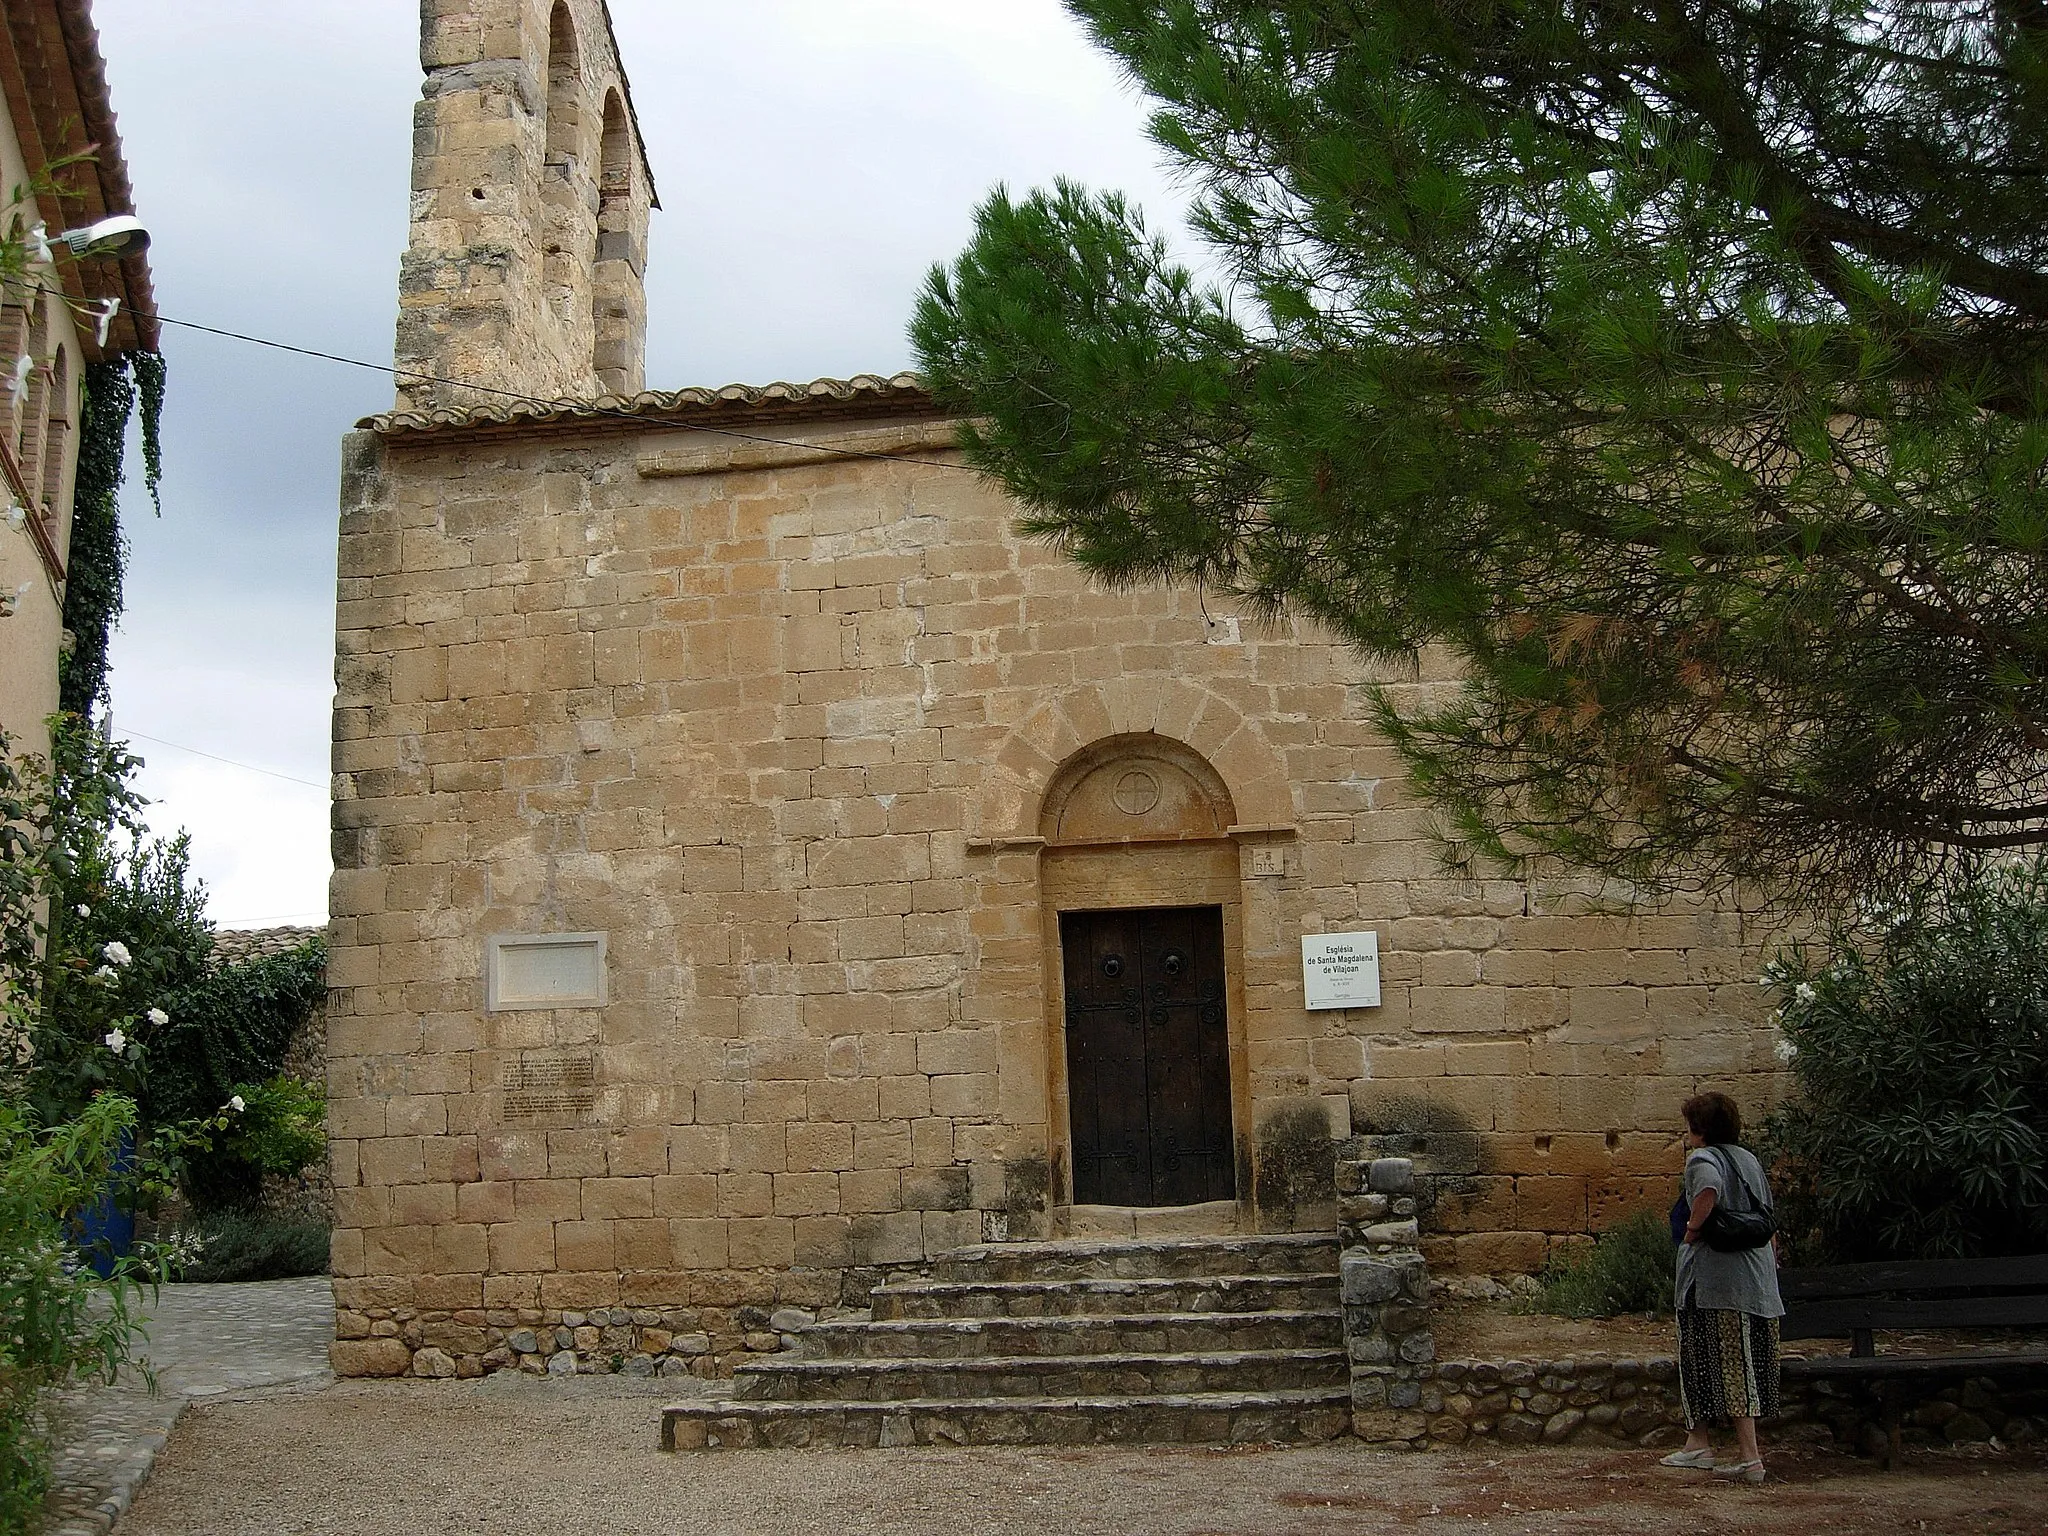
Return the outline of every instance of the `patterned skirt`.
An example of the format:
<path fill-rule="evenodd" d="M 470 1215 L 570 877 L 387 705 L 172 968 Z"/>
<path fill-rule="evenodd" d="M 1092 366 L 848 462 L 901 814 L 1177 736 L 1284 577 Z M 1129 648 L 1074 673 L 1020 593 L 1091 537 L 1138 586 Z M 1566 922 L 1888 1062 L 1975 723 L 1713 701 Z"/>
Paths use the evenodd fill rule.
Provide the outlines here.
<path fill-rule="evenodd" d="M 1780 1320 L 1723 1309 L 1702 1309 L 1689 1304 L 1678 1311 L 1679 1356 L 1678 1365 L 1681 1402 L 1688 1431 L 1708 1423 L 1740 1417 L 1767 1418 L 1777 1414 L 1780 1406 Z"/>

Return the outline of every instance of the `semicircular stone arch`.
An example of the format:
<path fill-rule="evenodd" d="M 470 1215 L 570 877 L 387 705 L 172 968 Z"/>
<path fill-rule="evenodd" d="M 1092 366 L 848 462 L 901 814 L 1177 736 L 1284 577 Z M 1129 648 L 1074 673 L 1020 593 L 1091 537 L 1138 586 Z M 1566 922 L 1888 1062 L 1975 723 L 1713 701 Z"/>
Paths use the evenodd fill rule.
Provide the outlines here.
<path fill-rule="evenodd" d="M 1112 738 L 1157 737 L 1185 748 L 1215 777 L 1240 826 L 1277 827 L 1291 825 L 1297 816 L 1285 763 L 1257 725 L 1220 694 L 1184 679 L 1120 679 L 1077 687 L 1042 702 L 1009 732 L 996 750 L 971 804 L 969 836 L 1025 839 L 1043 836 L 1040 814 L 1063 771 L 1085 751 Z"/>
<path fill-rule="evenodd" d="M 1109 736 L 1083 749 L 1059 769 L 1042 800 L 1038 833 L 1052 846 L 1196 840 L 1223 838 L 1237 821 L 1231 795 L 1220 775 L 1198 754 L 1184 744 L 1154 733 Z"/>

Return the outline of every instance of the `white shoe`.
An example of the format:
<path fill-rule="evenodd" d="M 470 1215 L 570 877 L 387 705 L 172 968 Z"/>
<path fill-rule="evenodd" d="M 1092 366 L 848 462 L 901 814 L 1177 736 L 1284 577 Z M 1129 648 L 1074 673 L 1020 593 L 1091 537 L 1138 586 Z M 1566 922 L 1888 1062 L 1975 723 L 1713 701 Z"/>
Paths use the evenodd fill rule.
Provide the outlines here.
<path fill-rule="evenodd" d="M 1738 1480 L 1751 1484 L 1762 1484 L 1765 1480 L 1765 1468 L 1761 1459 L 1722 1466 L 1716 1466 L 1713 1470 L 1716 1477 L 1732 1481 Z"/>
<path fill-rule="evenodd" d="M 1694 1450 L 1678 1450 L 1661 1458 L 1661 1465 L 1677 1468 L 1711 1470 L 1715 1468 L 1714 1454 L 1710 1447 Z"/>

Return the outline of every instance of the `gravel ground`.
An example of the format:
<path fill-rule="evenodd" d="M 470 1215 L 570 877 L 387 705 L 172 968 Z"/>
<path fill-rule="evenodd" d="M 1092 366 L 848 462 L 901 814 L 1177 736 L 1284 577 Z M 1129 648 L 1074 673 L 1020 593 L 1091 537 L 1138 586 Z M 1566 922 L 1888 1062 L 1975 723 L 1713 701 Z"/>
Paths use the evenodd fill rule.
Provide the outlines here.
<path fill-rule="evenodd" d="M 502 1375 L 475 1382 L 344 1382 L 321 1393 L 195 1406 L 186 1413 L 120 1529 L 120 1536 L 393 1536 L 435 1532 L 546 1536 L 819 1536 L 823 1533 L 1101 1533 L 1105 1536 L 1301 1536 L 1383 1531 L 1529 1533 L 1741 1530 L 1747 1536 L 1912 1536 L 1921 1531 L 2040 1535 L 2048 1526 L 2048 1457 L 2036 1452 L 1918 1453 L 1907 1471 L 1889 1475 L 1853 1458 L 1803 1451 L 1773 1457 L 1774 1481 L 1761 1490 L 1713 1485 L 1701 1475 L 1662 1470 L 1652 1454 L 1563 1449 L 1492 1458 L 1480 1453 L 1378 1454 L 1352 1442 L 1299 1451 L 973 1449 L 665 1454 L 656 1449 L 659 1405 L 674 1392 L 611 1377 L 548 1383 Z"/>

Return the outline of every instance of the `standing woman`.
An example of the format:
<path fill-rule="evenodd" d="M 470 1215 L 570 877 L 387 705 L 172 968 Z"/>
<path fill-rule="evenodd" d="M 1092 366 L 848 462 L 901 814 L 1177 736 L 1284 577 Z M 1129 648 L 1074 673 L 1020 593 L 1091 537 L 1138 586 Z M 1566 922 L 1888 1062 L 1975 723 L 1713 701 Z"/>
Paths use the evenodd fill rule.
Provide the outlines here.
<path fill-rule="evenodd" d="M 1683 1218 L 1676 1267 L 1680 1394 L 1688 1433 L 1684 1448 L 1662 1459 L 1666 1465 L 1712 1470 L 1718 1476 L 1761 1484 L 1765 1474 L 1756 1432 L 1757 1419 L 1778 1413 L 1780 1397 L 1780 1322 L 1785 1311 L 1778 1291 L 1775 1243 L 1733 1250 L 1715 1248 L 1702 1239 L 1702 1230 L 1718 1206 L 1735 1213 L 1768 1213 L 1773 1202 L 1760 1163 L 1740 1142 L 1740 1110 L 1726 1094 L 1708 1091 L 1686 1101 L 1680 1108 L 1686 1125 Z M 1741 1459 L 1732 1465 L 1715 1464 L 1707 1426 L 1732 1419 Z"/>

